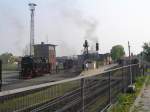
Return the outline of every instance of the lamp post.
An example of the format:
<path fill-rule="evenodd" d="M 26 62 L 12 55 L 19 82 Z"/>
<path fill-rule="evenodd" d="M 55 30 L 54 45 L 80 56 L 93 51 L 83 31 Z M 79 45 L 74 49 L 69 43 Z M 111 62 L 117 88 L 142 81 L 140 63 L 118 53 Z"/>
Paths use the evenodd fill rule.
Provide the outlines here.
<path fill-rule="evenodd" d="M 30 3 L 28 4 L 31 12 L 31 16 L 30 25 L 30 56 L 33 56 L 34 54 L 34 47 L 33 49 L 34 41 L 34 16 L 35 6 L 37 6 L 37 5 L 33 3 Z"/>

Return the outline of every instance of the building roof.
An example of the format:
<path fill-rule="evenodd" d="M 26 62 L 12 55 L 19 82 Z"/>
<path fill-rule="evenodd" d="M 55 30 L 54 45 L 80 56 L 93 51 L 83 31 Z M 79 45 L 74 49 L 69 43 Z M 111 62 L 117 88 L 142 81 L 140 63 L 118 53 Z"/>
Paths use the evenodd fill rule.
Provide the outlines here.
<path fill-rule="evenodd" d="M 40 45 L 49 46 L 56 46 L 58 45 L 50 44 L 46 44 L 43 42 L 40 43 L 42 44 L 35 44 L 32 46 L 42 46 Z"/>

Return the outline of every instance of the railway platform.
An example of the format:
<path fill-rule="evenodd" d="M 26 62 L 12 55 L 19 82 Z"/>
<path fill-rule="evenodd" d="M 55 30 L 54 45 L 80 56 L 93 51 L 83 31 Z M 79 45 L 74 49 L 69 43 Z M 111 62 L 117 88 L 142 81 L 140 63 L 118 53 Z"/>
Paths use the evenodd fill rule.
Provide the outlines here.
<path fill-rule="evenodd" d="M 109 65 L 101 66 L 97 69 L 93 69 L 85 70 L 80 74 L 81 76 L 92 75 L 103 72 L 106 70 L 110 69 L 117 66 L 119 64 L 111 64 Z"/>
<path fill-rule="evenodd" d="M 145 87 L 144 87 L 138 100 L 137 101 L 136 105 L 134 107 L 134 111 L 132 112 L 150 112 L 150 78 L 148 77 L 149 78 L 147 82 Z M 147 73 L 147 75 L 150 75 L 150 73 Z"/>

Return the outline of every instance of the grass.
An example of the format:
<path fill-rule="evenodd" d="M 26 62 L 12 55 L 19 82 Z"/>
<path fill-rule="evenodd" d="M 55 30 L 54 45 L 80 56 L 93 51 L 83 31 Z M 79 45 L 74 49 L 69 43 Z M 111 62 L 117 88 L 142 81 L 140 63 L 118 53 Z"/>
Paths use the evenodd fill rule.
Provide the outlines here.
<path fill-rule="evenodd" d="M 150 72 L 150 69 L 147 69 L 147 72 Z"/>
<path fill-rule="evenodd" d="M 2 70 L 5 71 L 14 71 L 18 70 L 18 65 L 16 64 L 3 64 L 2 66 Z"/>
<path fill-rule="evenodd" d="M 109 111 L 110 112 L 129 112 L 130 107 L 131 107 L 139 93 L 143 85 L 145 80 L 146 80 L 146 76 L 141 76 L 137 78 L 135 83 L 136 91 L 135 93 L 124 93 L 123 95 L 123 93 L 118 96 L 117 99 L 118 102 L 114 105 L 112 107 Z"/>

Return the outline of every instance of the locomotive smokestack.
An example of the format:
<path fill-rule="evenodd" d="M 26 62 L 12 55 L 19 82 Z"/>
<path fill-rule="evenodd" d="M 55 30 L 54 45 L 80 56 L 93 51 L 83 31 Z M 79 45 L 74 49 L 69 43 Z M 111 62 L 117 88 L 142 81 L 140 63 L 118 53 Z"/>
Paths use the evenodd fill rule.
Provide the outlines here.
<path fill-rule="evenodd" d="M 37 5 L 33 3 L 29 3 L 29 6 L 31 13 L 30 28 L 30 55 L 32 55 L 33 57 L 34 53 L 34 46 L 33 48 L 34 42 L 34 16 L 35 6 L 37 6 Z"/>

